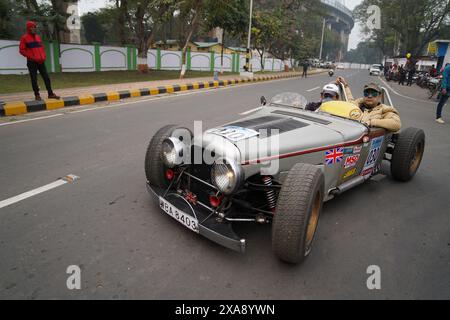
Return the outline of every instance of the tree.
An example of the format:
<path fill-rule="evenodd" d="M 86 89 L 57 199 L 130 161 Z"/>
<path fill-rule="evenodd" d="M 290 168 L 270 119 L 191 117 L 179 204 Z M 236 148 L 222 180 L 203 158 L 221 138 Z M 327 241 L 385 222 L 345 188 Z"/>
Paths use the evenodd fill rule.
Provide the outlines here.
<path fill-rule="evenodd" d="M 127 11 L 125 15 L 125 19 L 131 34 L 131 38 L 138 49 L 138 69 L 144 73 L 148 72 L 147 56 L 148 50 L 154 38 L 156 32 L 161 25 L 169 19 L 173 14 L 177 0 L 127 0 Z"/>
<path fill-rule="evenodd" d="M 254 23 L 252 29 L 252 37 L 255 49 L 257 50 L 260 56 L 260 61 L 261 69 L 264 70 L 265 63 L 264 58 L 266 50 L 271 51 L 273 43 L 282 36 L 282 18 L 280 14 L 280 11 L 276 12 L 265 12 L 257 11 L 254 15 Z"/>
<path fill-rule="evenodd" d="M 274 38 L 270 46 L 267 51 L 277 58 L 284 60 L 288 57 L 290 58 L 309 57 L 319 51 L 321 31 L 322 20 L 324 9 L 320 1 L 312 0 L 255 0 L 255 6 L 256 10 L 261 10 L 270 14 L 276 14 L 282 22 L 279 31 L 279 36 Z"/>
<path fill-rule="evenodd" d="M 128 39 L 128 29 L 126 25 L 127 17 L 128 5 L 128 1 L 126 0 L 109 0 L 115 2 L 115 12 L 117 16 L 117 22 L 118 34 L 120 42 L 121 45 L 125 45 L 127 43 Z"/>
<path fill-rule="evenodd" d="M 227 36 L 241 38 L 242 36 L 248 28 L 248 21 L 249 9 L 247 0 L 238 0 L 218 1 L 210 0 L 206 2 L 204 13 L 204 27 L 209 30 L 219 27 L 223 30 L 222 38 L 221 61 L 221 74 L 223 71 L 223 61 L 224 49 Z"/>
<path fill-rule="evenodd" d="M 439 1 L 431 0 L 417 0 L 413 1 L 399 0 L 364 0 L 354 11 L 355 17 L 362 22 L 366 22 L 369 17 L 367 10 L 370 5 L 377 5 L 381 10 L 382 30 L 372 30 L 366 27 L 364 31 L 369 38 L 374 41 L 381 50 L 385 52 L 394 51 L 395 42 L 398 42 L 399 51 L 403 54 L 410 53 L 414 56 L 420 55 L 431 41 L 436 40 L 441 30 L 449 22 L 450 8 L 450 0 L 444 0 Z"/>
<path fill-rule="evenodd" d="M 205 4 L 205 0 L 187 0 L 179 2 L 176 9 L 179 12 L 178 17 L 181 23 L 180 25 L 181 27 L 178 34 L 178 41 L 182 50 L 181 49 L 182 61 L 182 68 L 180 72 L 180 79 L 184 78 L 186 70 L 186 55 L 188 46 L 194 33 L 198 28 Z"/>
<path fill-rule="evenodd" d="M 66 24 L 69 15 L 67 11 L 68 6 L 71 0 L 50 0 L 51 6 L 50 16 L 49 19 L 53 26 L 54 31 L 53 32 L 53 38 L 58 40 L 58 42 L 64 41 L 69 43 L 70 39 L 68 36 L 70 32 L 69 31 Z M 32 0 L 35 1 L 37 0 Z"/>
<path fill-rule="evenodd" d="M 10 28 L 10 23 L 11 23 L 9 14 L 12 4 L 10 0 L 0 0 L 0 38 L 5 39 L 11 38 L 12 34 Z"/>
<path fill-rule="evenodd" d="M 342 49 L 342 42 L 341 42 L 339 33 L 333 30 L 330 30 L 326 28 L 325 31 L 324 35 L 323 52 L 323 57 L 326 57 L 326 60 L 337 60 L 339 53 Z"/>
<path fill-rule="evenodd" d="M 81 17 L 82 24 L 84 31 L 85 38 L 88 43 L 96 42 L 105 43 L 106 37 L 106 30 L 104 26 L 101 21 L 99 13 L 94 13 L 90 12 Z"/>
<path fill-rule="evenodd" d="M 348 62 L 352 63 L 367 64 L 373 64 L 382 62 L 383 55 L 381 51 L 377 46 L 375 42 L 368 41 L 364 41 L 359 43 L 356 49 L 353 49 L 347 52 L 344 59 Z"/>

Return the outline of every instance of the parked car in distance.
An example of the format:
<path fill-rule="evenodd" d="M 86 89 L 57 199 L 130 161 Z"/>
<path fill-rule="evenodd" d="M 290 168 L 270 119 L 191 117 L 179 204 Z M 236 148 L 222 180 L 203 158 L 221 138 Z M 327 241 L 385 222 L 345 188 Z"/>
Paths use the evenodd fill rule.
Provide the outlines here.
<path fill-rule="evenodd" d="M 374 64 L 370 67 L 369 72 L 370 76 L 375 75 L 379 76 L 381 74 L 381 70 L 383 70 L 383 66 L 380 64 Z"/>

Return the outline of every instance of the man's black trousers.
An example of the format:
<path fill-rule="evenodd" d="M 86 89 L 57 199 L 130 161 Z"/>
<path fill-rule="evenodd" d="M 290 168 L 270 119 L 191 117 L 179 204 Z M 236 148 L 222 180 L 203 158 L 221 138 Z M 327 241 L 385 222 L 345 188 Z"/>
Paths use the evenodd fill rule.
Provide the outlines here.
<path fill-rule="evenodd" d="M 53 93 L 51 86 L 51 82 L 48 74 L 46 68 L 45 63 L 39 64 L 33 61 L 28 60 L 27 65 L 29 72 L 32 84 L 32 86 L 35 96 L 39 95 L 39 88 L 37 80 L 37 76 L 38 70 L 41 75 L 44 81 L 47 90 L 49 95 L 52 95 Z"/>

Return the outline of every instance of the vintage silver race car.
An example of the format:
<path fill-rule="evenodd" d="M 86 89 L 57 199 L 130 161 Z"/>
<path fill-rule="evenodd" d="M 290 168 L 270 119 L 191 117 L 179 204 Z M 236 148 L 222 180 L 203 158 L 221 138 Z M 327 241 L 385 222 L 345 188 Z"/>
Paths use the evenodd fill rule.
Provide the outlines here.
<path fill-rule="evenodd" d="M 325 103 L 317 112 L 305 111 L 306 99 L 299 94 L 285 93 L 273 98 L 268 105 L 263 97 L 260 109 L 243 119 L 193 135 L 189 129 L 173 125 L 165 126 L 156 133 L 149 144 L 146 155 L 145 166 L 148 190 L 158 199 L 160 208 L 186 227 L 225 247 L 242 252 L 246 251 L 246 240 L 233 231 L 233 224 L 241 222 L 272 223 L 272 248 L 275 255 L 282 260 L 291 263 L 300 263 L 311 251 L 323 203 L 379 174 L 383 159 L 390 162 L 392 178 L 399 181 L 408 181 L 416 174 L 423 156 L 425 144 L 425 135 L 421 129 L 408 128 L 398 133 L 391 133 L 379 128 L 370 128 L 356 120 L 360 115 L 359 107 L 345 101 Z M 388 93 L 384 89 L 383 98 L 385 103 L 391 104 Z"/>

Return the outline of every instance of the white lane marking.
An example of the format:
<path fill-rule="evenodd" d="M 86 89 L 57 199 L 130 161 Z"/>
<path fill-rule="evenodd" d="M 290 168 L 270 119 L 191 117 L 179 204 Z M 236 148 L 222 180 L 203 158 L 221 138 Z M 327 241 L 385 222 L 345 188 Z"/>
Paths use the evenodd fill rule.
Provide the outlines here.
<path fill-rule="evenodd" d="M 56 181 L 38 188 L 32 190 L 21 194 L 2 201 L 0 201 L 0 209 L 21 201 L 39 194 L 56 188 L 79 179 L 80 178 L 74 175 L 67 175 L 66 177 L 59 179 Z"/>
<path fill-rule="evenodd" d="M 319 89 L 320 89 L 320 87 L 317 87 L 307 90 L 307 92 L 311 92 L 316 90 Z"/>
<path fill-rule="evenodd" d="M 261 110 L 263 107 L 258 107 L 253 109 L 240 113 L 238 114 L 240 115 L 246 115 L 254 112 L 257 111 Z"/>
<path fill-rule="evenodd" d="M 5 123 L 1 123 L 0 126 L 4 126 L 21 123 L 33 121 L 38 120 L 40 120 L 52 118 L 64 115 L 65 114 L 54 114 L 54 115 L 39 117 L 30 119 L 22 120 L 13 121 Z"/>
<path fill-rule="evenodd" d="M 380 77 L 379 76 L 380 81 L 381 81 L 395 94 L 406 99 L 407 99 L 418 102 L 422 102 L 430 104 L 437 105 L 437 103 L 420 99 L 418 99 L 410 97 L 404 95 L 399 93 L 395 90 L 386 82 Z"/>

